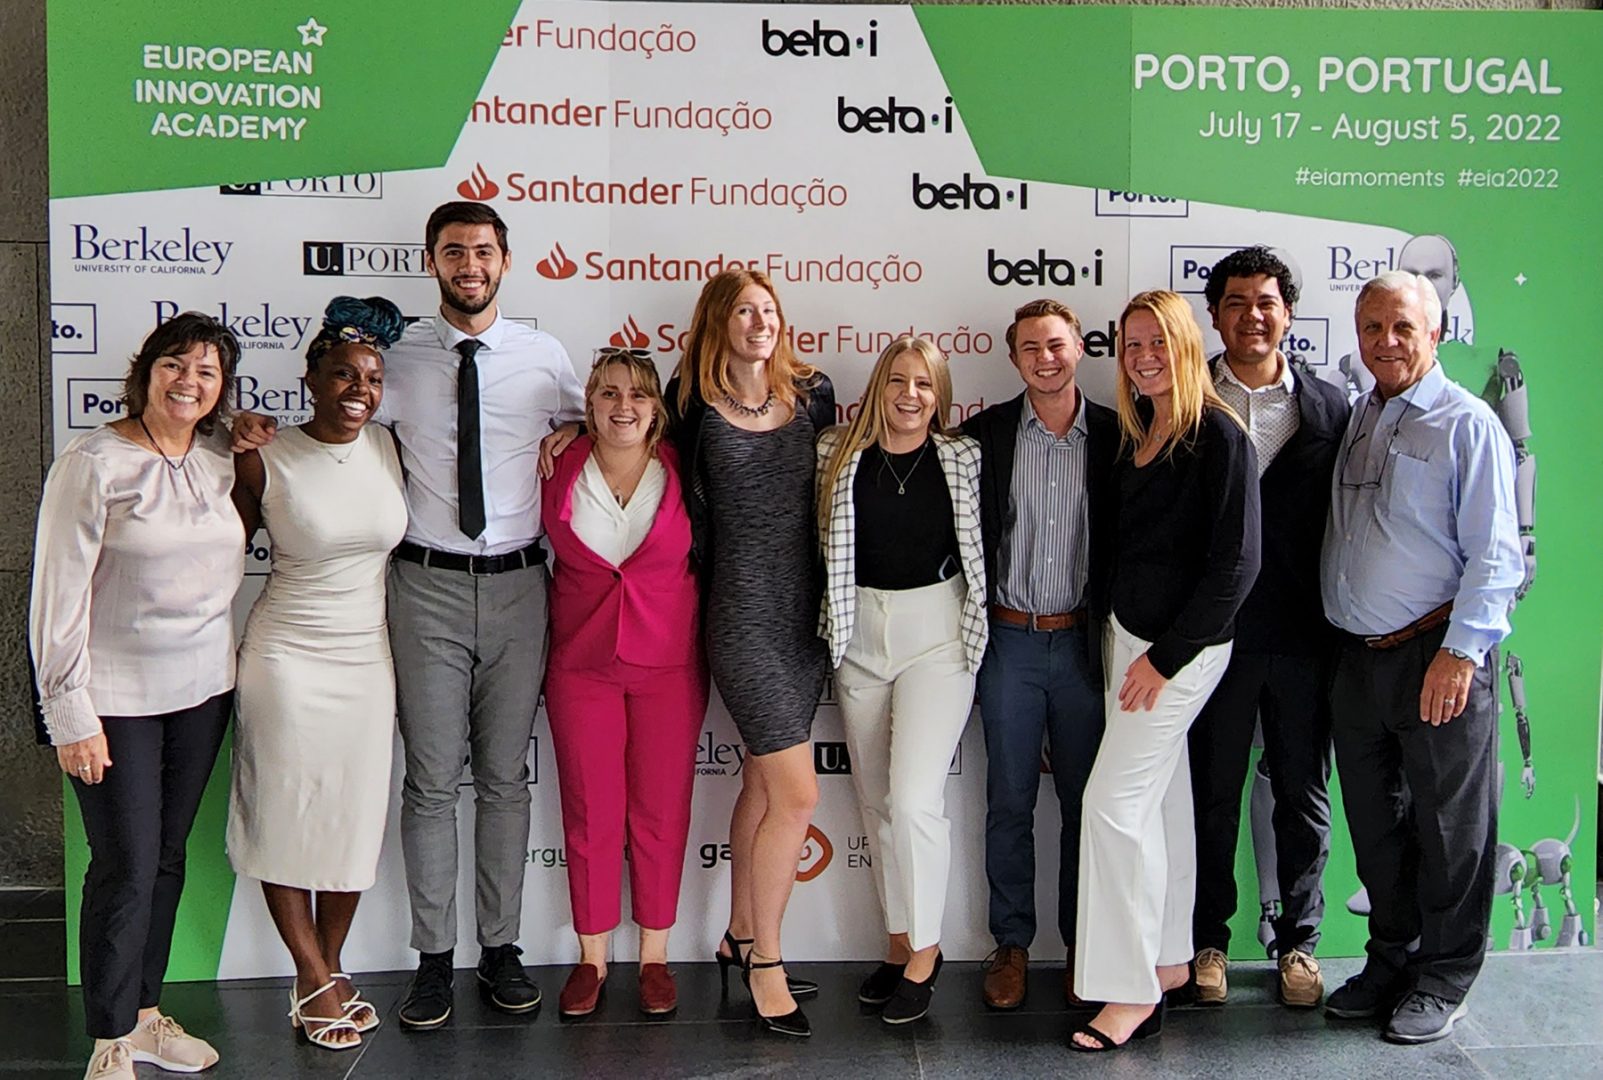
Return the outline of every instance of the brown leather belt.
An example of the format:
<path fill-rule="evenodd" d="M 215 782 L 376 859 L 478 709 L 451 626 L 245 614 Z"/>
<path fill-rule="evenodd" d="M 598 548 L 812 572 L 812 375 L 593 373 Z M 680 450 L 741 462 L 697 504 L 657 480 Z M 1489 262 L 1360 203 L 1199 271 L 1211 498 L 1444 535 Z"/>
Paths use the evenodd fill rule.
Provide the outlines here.
<path fill-rule="evenodd" d="M 991 604 L 989 610 L 991 617 L 1005 624 L 1029 629 L 1033 631 L 1049 632 L 1070 629 L 1083 619 L 1083 611 L 1044 615 L 1022 612 L 996 604 Z"/>
<path fill-rule="evenodd" d="M 1361 638 L 1364 645 L 1373 650 L 1390 650 L 1448 622 L 1452 609 L 1452 602 L 1449 601 L 1402 628 L 1389 634 L 1366 636 Z"/>

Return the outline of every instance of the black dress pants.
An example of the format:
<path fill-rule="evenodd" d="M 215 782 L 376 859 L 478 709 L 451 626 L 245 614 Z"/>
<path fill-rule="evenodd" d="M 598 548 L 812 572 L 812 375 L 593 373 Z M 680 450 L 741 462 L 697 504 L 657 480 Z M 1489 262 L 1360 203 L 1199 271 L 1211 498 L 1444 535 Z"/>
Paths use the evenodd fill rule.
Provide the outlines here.
<path fill-rule="evenodd" d="M 1368 968 L 1383 977 L 1402 978 L 1412 987 L 1457 1003 L 1465 997 L 1484 960 L 1495 881 L 1497 724 L 1496 649 L 1475 671 L 1464 712 L 1446 724 L 1436 727 L 1419 720 L 1419 697 L 1424 674 L 1446 635 L 1445 626 L 1389 650 L 1373 650 L 1351 637 L 1341 647 L 1332 687 L 1335 750 L 1358 873 L 1370 896 Z M 1411 954 L 1406 947 L 1418 937 L 1420 946 Z"/>
<path fill-rule="evenodd" d="M 1235 652 L 1224 677 L 1188 734 L 1197 845 L 1197 885 L 1193 921 L 1194 947 L 1229 951 L 1229 920 L 1236 912 L 1238 899 L 1235 866 L 1244 784 L 1248 775 L 1254 729 L 1260 717 L 1274 806 L 1272 819 L 1282 911 L 1274 926 L 1278 956 L 1296 948 L 1312 954 L 1317 944 L 1324 907 L 1322 876 L 1329 855 L 1331 728 L 1328 700 L 1330 656 L 1297 656 Z"/>
<path fill-rule="evenodd" d="M 98 785 L 73 779 L 90 851 L 80 914 L 80 964 L 88 1035 L 95 1038 L 118 1039 L 135 1028 L 138 1010 L 158 1005 L 184 881 L 187 841 L 232 712 L 232 690 L 188 709 L 156 716 L 102 718 L 112 764 Z"/>

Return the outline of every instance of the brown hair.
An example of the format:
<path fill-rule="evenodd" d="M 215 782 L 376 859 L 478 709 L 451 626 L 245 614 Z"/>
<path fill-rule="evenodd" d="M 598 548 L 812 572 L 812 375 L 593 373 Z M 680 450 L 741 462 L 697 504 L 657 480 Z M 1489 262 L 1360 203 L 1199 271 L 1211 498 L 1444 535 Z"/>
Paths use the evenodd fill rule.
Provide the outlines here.
<path fill-rule="evenodd" d="M 817 377 L 817 369 L 798 360 L 791 347 L 784 312 L 770 278 L 761 271 L 731 267 L 708 279 L 698 299 L 683 353 L 675 372 L 681 383 L 677 401 L 682 416 L 695 395 L 708 403 L 734 391 L 728 376 L 729 341 L 728 322 L 743 290 L 750 285 L 761 286 L 773 300 L 780 325 L 774 351 L 765 368 L 769 386 L 776 400 L 789 407 L 806 398 L 805 387 Z"/>
<path fill-rule="evenodd" d="M 669 418 L 655 364 L 646 351 L 620 348 L 603 348 L 598 350 L 584 390 L 584 408 L 587 427 L 593 434 L 598 427 L 591 401 L 592 396 L 600 387 L 608 367 L 623 366 L 629 374 L 631 386 L 646 393 L 653 403 L 653 418 L 645 440 L 648 453 L 653 452 L 667 429 Z"/>
<path fill-rule="evenodd" d="M 464 201 L 453 201 L 439 205 L 430 215 L 425 226 L 425 248 L 431 259 L 440 233 L 446 226 L 454 224 L 489 225 L 493 227 L 502 255 L 509 254 L 507 225 L 493 208 L 483 203 Z"/>
<path fill-rule="evenodd" d="M 1015 309 L 1013 322 L 1007 328 L 1005 337 L 1010 357 L 1014 355 L 1017 328 L 1020 323 L 1028 319 L 1055 316 L 1063 318 L 1074 334 L 1077 341 L 1084 339 L 1080 321 L 1075 313 L 1067 306 L 1055 300 L 1042 298 L 1029 302 Z"/>
<path fill-rule="evenodd" d="M 151 374 L 155 363 L 162 358 L 180 356 L 197 345 L 210 345 L 216 349 L 222 374 L 220 394 L 212 409 L 196 423 L 196 430 L 203 435 L 211 435 L 219 419 L 230 416 L 235 392 L 235 371 L 240 351 L 239 343 L 233 332 L 215 318 L 196 311 L 186 311 L 157 326 L 146 338 L 132 359 L 124 381 L 122 399 L 128 418 L 138 417 L 147 409 Z"/>

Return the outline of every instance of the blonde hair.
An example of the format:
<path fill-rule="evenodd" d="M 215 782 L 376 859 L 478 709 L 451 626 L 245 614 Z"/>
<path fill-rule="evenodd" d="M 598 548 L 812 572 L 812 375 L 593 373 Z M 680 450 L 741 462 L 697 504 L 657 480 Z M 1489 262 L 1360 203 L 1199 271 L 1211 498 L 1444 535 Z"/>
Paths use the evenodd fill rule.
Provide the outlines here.
<path fill-rule="evenodd" d="M 804 387 L 817 377 L 817 369 L 797 359 L 790 345 L 783 308 L 770 278 L 759 270 L 730 268 L 709 279 L 697 300 L 684 351 L 674 374 L 680 379 L 678 404 L 681 416 L 697 394 L 704 402 L 712 402 L 734 393 L 729 377 L 729 341 L 728 322 L 744 289 L 753 284 L 765 290 L 773 301 L 780 322 L 775 349 L 765 368 L 769 387 L 777 401 L 789 407 L 806 398 Z"/>
<path fill-rule="evenodd" d="M 601 386 L 607 370 L 615 366 L 623 367 L 628 372 L 632 388 L 645 392 L 653 404 L 653 417 L 647 433 L 645 446 L 648 453 L 652 453 L 666 431 L 669 418 L 655 364 L 648 355 L 632 350 L 607 348 L 598 351 L 584 390 L 584 408 L 587 427 L 593 433 L 599 430 L 591 398 Z"/>
<path fill-rule="evenodd" d="M 929 338 L 902 335 L 889 344 L 879 357 L 872 371 L 855 415 L 844 428 L 826 464 L 820 472 L 817 510 L 820 538 L 827 536 L 834 491 L 851 457 L 865 449 L 889 432 L 884 399 L 893 363 L 906 352 L 916 353 L 923 361 L 929 373 L 936 398 L 936 407 L 929 423 L 930 433 L 945 434 L 953 396 L 948 359 Z"/>
<path fill-rule="evenodd" d="M 1189 445 L 1199 431 L 1206 408 L 1220 409 L 1241 427 L 1241 421 L 1217 393 L 1207 367 L 1201 333 L 1189 304 L 1178 294 L 1163 289 L 1140 292 L 1128 302 L 1118 321 L 1117 411 L 1121 432 L 1121 447 L 1133 450 L 1145 440 L 1149 428 L 1136 409 L 1137 391 L 1124 363 L 1125 326 L 1129 317 L 1138 310 L 1148 311 L 1158 322 L 1166 347 L 1171 378 L 1172 428 L 1159 450 L 1170 457 L 1180 445 Z"/>

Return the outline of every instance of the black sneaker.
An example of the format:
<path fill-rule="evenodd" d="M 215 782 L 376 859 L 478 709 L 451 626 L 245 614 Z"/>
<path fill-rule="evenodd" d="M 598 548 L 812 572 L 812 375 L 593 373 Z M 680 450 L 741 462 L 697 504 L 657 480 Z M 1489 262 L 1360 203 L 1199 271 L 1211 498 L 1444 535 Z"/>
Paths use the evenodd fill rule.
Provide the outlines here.
<path fill-rule="evenodd" d="M 1403 1044 L 1419 1044 L 1438 1040 L 1450 1034 L 1456 1022 L 1467 1013 L 1467 1005 L 1462 1001 L 1454 1002 L 1428 992 L 1415 990 L 1404 997 L 1392 1015 L 1382 1036 L 1388 1041 Z"/>
<path fill-rule="evenodd" d="M 438 954 L 421 953 L 419 965 L 408 994 L 398 1013 L 398 1017 L 404 1028 L 427 1029 L 443 1025 L 451 1016 L 453 997 L 453 953 L 449 950 Z"/>
<path fill-rule="evenodd" d="M 528 977 L 519 959 L 523 951 L 513 944 L 483 948 L 477 970 L 477 976 L 481 993 L 494 1008 L 507 1013 L 520 1014 L 537 1008 L 541 1001 L 541 994 L 538 988 Z"/>
<path fill-rule="evenodd" d="M 933 992 L 944 959 L 938 951 L 931 974 L 923 982 L 915 983 L 903 976 L 898 982 L 890 998 L 886 1003 L 881 1013 L 881 1020 L 888 1024 L 895 1025 L 907 1023 L 923 1018 L 928 1012 Z"/>
<path fill-rule="evenodd" d="M 858 992 L 858 1000 L 865 1005 L 876 1006 L 884 1005 L 892 996 L 905 971 L 906 965 L 883 962 L 863 981 Z"/>
<path fill-rule="evenodd" d="M 1329 995 L 1325 1003 L 1325 1011 L 1328 1015 L 1342 1019 L 1366 1019 L 1389 1015 L 1401 996 L 1402 988 L 1397 977 L 1377 974 L 1367 966 Z"/>

